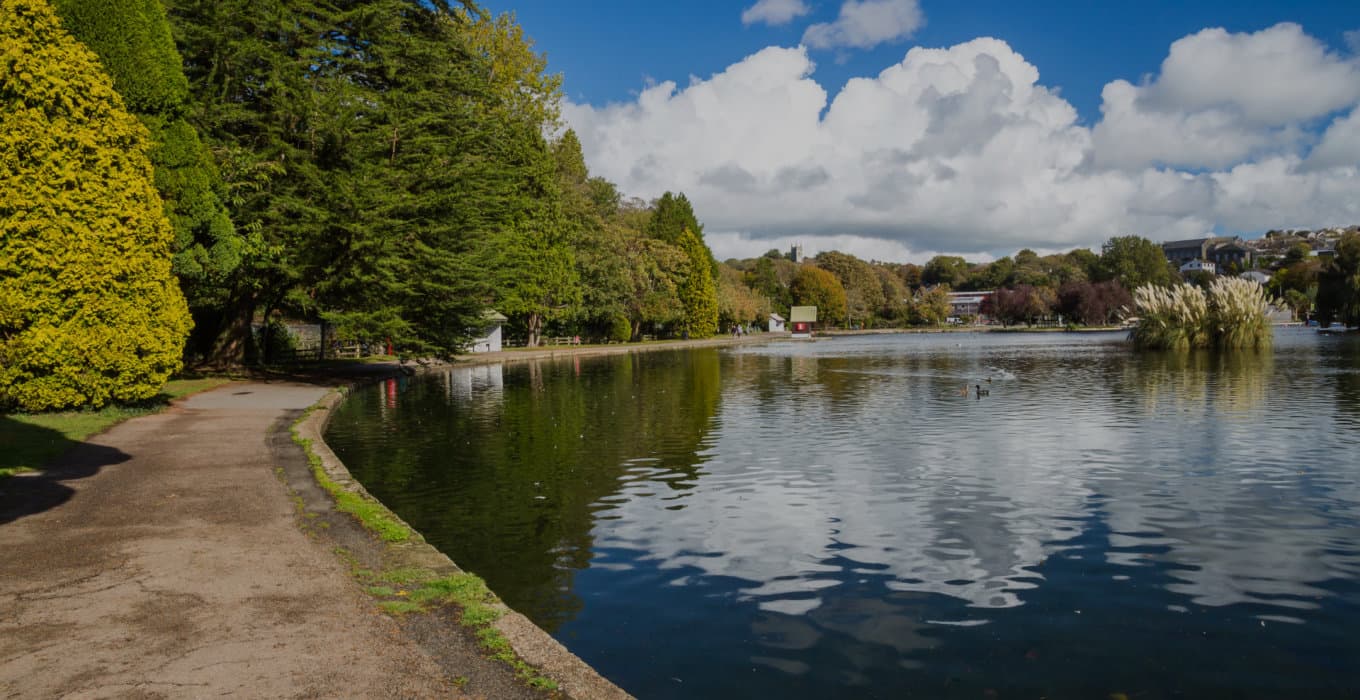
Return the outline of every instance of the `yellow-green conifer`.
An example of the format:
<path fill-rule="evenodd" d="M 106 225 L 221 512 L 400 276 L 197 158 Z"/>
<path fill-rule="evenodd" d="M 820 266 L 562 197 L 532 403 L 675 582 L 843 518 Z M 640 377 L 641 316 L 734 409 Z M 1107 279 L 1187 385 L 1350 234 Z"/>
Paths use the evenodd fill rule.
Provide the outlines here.
<path fill-rule="evenodd" d="M 190 326 L 187 306 L 171 272 L 172 232 L 153 184 L 146 128 L 127 111 L 92 53 L 63 30 L 46 0 L 0 0 L 0 403 L 31 411 L 150 399 L 180 366 L 183 343 Z"/>

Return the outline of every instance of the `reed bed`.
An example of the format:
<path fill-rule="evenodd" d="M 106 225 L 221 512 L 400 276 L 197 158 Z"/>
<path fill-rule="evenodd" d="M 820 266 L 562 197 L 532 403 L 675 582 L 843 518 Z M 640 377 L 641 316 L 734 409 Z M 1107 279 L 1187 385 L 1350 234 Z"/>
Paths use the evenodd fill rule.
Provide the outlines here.
<path fill-rule="evenodd" d="M 1169 287 L 1143 286 L 1134 291 L 1135 312 L 1141 319 L 1131 334 L 1135 346 L 1142 349 L 1183 350 L 1200 348 L 1237 349 L 1262 349 L 1271 347 L 1273 335 L 1267 316 L 1269 300 L 1263 288 L 1254 281 L 1238 278 L 1220 278 L 1214 280 L 1206 290 L 1187 284 Z"/>

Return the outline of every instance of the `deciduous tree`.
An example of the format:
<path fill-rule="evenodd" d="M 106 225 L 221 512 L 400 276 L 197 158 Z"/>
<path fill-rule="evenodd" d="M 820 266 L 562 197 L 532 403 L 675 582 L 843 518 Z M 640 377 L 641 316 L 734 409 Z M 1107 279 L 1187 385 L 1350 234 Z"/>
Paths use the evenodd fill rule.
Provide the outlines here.
<path fill-rule="evenodd" d="M 846 293 L 839 279 L 834 275 L 810 263 L 805 263 L 799 267 L 790 287 L 794 306 L 814 306 L 818 308 L 818 321 L 824 324 L 837 325 L 845 322 Z"/>
<path fill-rule="evenodd" d="M 1104 244 L 1100 258 L 1099 279 L 1103 280 L 1116 279 L 1127 289 L 1133 289 L 1146 285 L 1168 286 L 1180 283 L 1178 271 L 1166 258 L 1161 246 L 1145 238 L 1132 236 L 1114 237 Z"/>

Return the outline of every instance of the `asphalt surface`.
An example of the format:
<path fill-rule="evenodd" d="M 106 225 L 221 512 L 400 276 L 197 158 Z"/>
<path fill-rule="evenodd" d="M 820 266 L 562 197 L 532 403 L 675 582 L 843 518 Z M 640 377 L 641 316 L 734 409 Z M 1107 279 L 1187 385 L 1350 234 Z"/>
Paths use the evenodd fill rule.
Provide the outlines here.
<path fill-rule="evenodd" d="M 72 450 L 43 473 L 0 481 L 0 695 L 7 698 L 210 697 L 424 698 L 460 696 L 459 682 L 390 617 L 379 612 L 323 538 L 305 534 L 267 438 L 288 417 L 318 401 L 326 388 L 282 382 L 232 384 L 181 401 L 163 413 L 130 420 Z"/>

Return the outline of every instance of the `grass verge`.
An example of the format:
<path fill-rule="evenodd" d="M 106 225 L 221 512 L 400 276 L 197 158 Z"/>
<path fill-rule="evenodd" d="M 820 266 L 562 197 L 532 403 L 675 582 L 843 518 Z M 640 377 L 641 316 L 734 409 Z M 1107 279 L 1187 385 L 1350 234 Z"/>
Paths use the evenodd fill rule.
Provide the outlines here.
<path fill-rule="evenodd" d="M 414 533 L 405 525 L 391 516 L 389 511 L 381 504 L 350 491 L 330 478 L 325 472 L 320 458 L 313 452 L 311 440 L 301 437 L 298 433 L 295 424 L 292 434 L 294 442 L 302 447 L 307 457 L 314 477 L 320 486 L 329 493 L 336 503 L 337 509 L 353 516 L 385 542 L 403 542 L 411 539 Z"/>
<path fill-rule="evenodd" d="M 534 688 L 550 691 L 557 690 L 558 684 L 521 659 L 505 637 L 493 625 L 508 609 L 478 576 L 466 572 L 443 576 L 424 568 L 401 567 L 375 571 L 366 568 L 345 548 L 337 546 L 334 552 L 348 564 L 354 577 L 363 585 L 366 592 L 378 601 L 378 607 L 388 614 L 395 615 L 430 612 L 447 605 L 456 610 L 459 622 L 473 631 L 481 647 L 490 658 L 507 664 L 521 681 Z M 380 503 L 350 491 L 327 476 L 320 458 L 312 449 L 312 441 L 299 435 L 298 426 L 311 414 L 310 410 L 292 426 L 292 439 L 304 450 L 315 479 L 334 499 L 337 509 L 352 515 L 368 530 L 387 543 L 405 542 L 416 534 Z"/>
<path fill-rule="evenodd" d="M 156 398 L 133 405 L 111 405 L 98 409 L 29 414 L 24 413 L 0 415 L 0 444 L 6 447 L 0 451 L 0 479 L 20 473 L 36 471 L 75 445 L 126 420 L 159 412 L 173 400 L 221 386 L 232 380 L 224 377 L 204 377 L 169 380 Z"/>
<path fill-rule="evenodd" d="M 405 568 L 382 572 L 354 569 L 355 577 L 368 584 L 366 591 L 379 600 L 379 607 L 390 614 L 397 615 L 429 611 L 442 605 L 451 605 L 458 610 L 458 619 L 461 624 L 472 629 L 481 647 L 490 657 L 511 667 L 518 678 L 533 688 L 556 690 L 558 685 L 518 657 L 507 639 L 492 624 L 505 614 L 506 609 L 489 589 L 481 578 L 469 573 L 460 573 L 442 577 L 428 570 Z"/>

